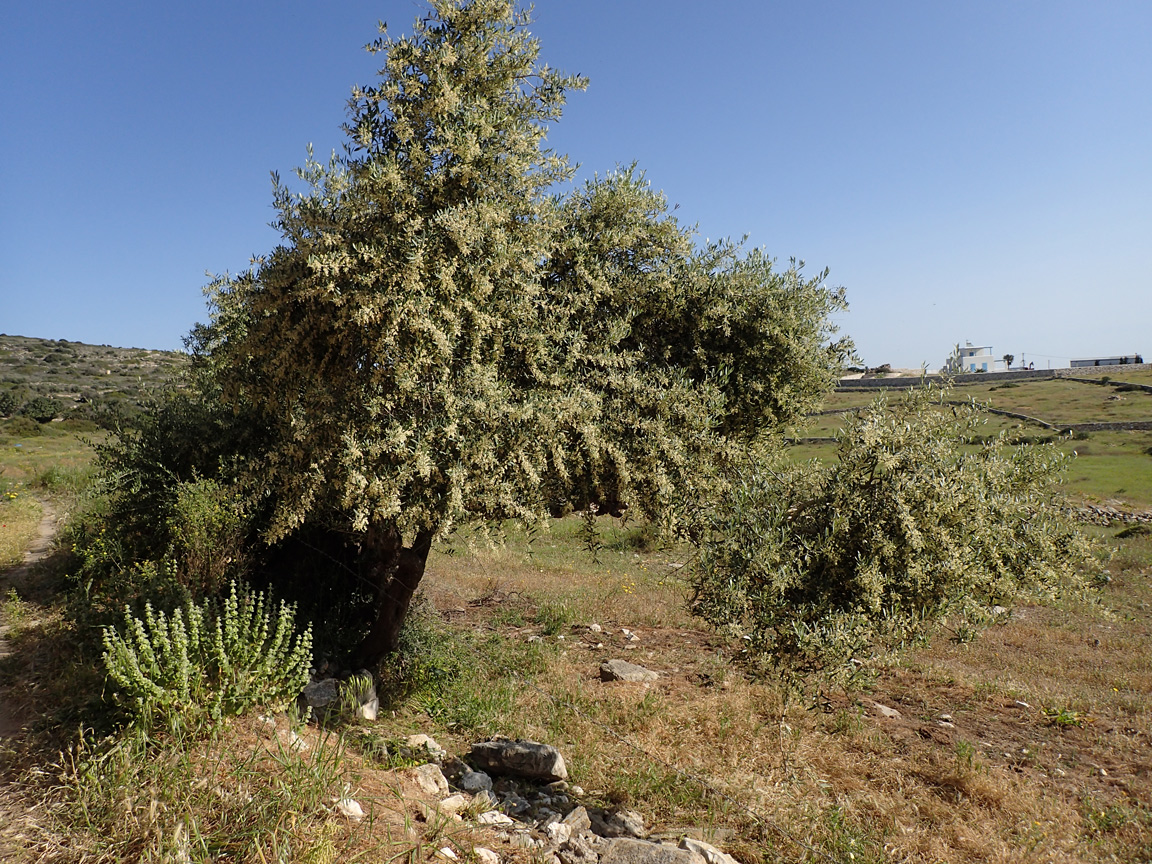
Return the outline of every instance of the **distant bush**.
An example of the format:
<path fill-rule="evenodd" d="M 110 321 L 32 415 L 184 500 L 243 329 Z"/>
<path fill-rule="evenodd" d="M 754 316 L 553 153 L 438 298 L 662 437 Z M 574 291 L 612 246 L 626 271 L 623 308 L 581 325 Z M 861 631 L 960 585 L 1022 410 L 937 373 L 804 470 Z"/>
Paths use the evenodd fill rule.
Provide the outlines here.
<path fill-rule="evenodd" d="M 19 399 L 10 391 L 2 391 L 0 394 L 0 416 L 9 416 L 15 413 L 19 407 Z"/>
<path fill-rule="evenodd" d="M 41 423 L 48 423 L 60 413 L 62 409 L 56 401 L 43 396 L 37 396 L 25 404 L 20 410 L 23 415 Z"/>
<path fill-rule="evenodd" d="M 168 614 L 155 612 L 149 603 L 140 619 L 126 609 L 123 630 L 103 629 L 104 664 L 122 702 L 146 726 L 162 722 L 173 728 L 187 728 L 202 720 L 215 721 L 260 705 L 277 711 L 288 707 L 307 682 L 311 660 L 311 629 L 295 634 L 295 610 L 281 603 L 275 615 L 263 595 L 232 585 L 232 591 L 220 608 L 207 601 L 197 606 L 190 602 Z"/>
<path fill-rule="evenodd" d="M 40 424 L 28 417 L 18 416 L 6 421 L 0 425 L 0 429 L 4 434 L 16 437 L 35 437 L 43 434 Z"/>
<path fill-rule="evenodd" d="M 980 423 L 977 409 L 945 405 L 942 390 L 914 390 L 889 403 L 883 396 L 846 423 L 834 465 L 757 466 L 734 484 L 723 503 L 707 512 L 697 539 L 701 553 L 693 574 L 692 610 L 715 626 L 745 638 L 750 652 L 790 675 L 822 672 L 838 679 L 852 676 L 853 659 L 871 646 L 896 649 L 946 623 L 965 635 L 991 620 L 993 606 L 1009 606 L 1022 597 L 1043 597 L 1085 586 L 1084 573 L 1092 561 L 1089 544 L 1065 519 L 1050 490 L 1067 460 L 1052 446 L 1009 448 L 1001 438 L 968 453 L 960 445 Z"/>

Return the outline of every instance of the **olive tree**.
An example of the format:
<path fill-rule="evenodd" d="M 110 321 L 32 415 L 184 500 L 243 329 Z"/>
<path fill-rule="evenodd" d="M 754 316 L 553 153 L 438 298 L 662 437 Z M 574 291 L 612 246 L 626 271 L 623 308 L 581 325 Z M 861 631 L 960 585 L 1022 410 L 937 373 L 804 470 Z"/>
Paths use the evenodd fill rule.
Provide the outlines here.
<path fill-rule="evenodd" d="M 838 445 L 836 460 L 828 464 L 790 465 L 784 462 L 753 464 L 699 520 L 699 558 L 693 573 L 693 611 L 719 628 L 745 638 L 750 651 L 789 675 L 817 670 L 839 677 L 852 670 L 849 660 L 871 647 L 895 647 L 928 634 L 948 619 L 959 636 L 968 636 L 993 617 L 996 607 L 1009 607 L 1021 598 L 1047 597 L 1084 587 L 1094 562 L 1089 544 L 1064 515 L 1054 487 L 1067 460 L 1053 445 L 1011 447 L 1002 436 L 978 444 L 981 421 L 977 406 L 948 404 L 946 388 L 929 387 L 907 392 L 891 401 L 883 396 L 847 421 Z"/>
<path fill-rule="evenodd" d="M 200 362 L 210 368 L 222 402 L 261 427 L 260 447 L 242 459 L 248 493 L 270 512 L 264 539 L 274 543 L 317 523 L 353 537 L 360 550 L 361 574 L 375 593 L 375 613 L 357 658 L 368 664 L 392 650 L 433 541 L 470 521 L 510 518 L 537 523 L 559 502 L 617 501 L 653 518 L 668 512 L 676 497 L 709 484 L 713 467 L 765 431 L 799 417 L 830 385 L 851 343 L 833 342 L 829 314 L 844 306 L 843 293 L 793 266 L 779 273 L 764 254 L 728 242 L 701 246 L 636 170 L 619 171 L 562 196 L 554 190 L 572 175 L 566 159 L 545 147 L 546 124 L 558 120 L 567 92 L 586 83 L 542 65 L 524 14 L 506 0 L 436 0 L 408 37 L 380 37 L 369 49 L 385 57 L 376 85 L 353 91 L 346 154 L 323 165 L 311 158 L 299 172 L 305 191 L 275 183 L 281 244 L 244 274 L 217 279 L 208 289 L 213 321 L 193 334 Z"/>

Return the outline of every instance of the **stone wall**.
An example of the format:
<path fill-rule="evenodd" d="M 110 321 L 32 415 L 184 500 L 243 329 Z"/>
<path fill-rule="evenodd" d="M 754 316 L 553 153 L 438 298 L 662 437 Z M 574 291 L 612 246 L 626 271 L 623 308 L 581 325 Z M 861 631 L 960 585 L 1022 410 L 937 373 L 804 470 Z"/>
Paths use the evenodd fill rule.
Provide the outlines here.
<path fill-rule="evenodd" d="M 1082 377 L 1090 370 L 1110 377 L 1109 385 L 1124 384 L 1124 372 L 1152 370 L 1152 363 L 1093 367 L 1023 370 L 981 373 L 966 373 L 953 376 L 952 381 L 958 385 L 969 385 L 995 382 L 1063 378 L 1098 384 L 1100 380 Z M 920 377 L 898 377 L 843 379 L 838 382 L 837 390 L 868 390 L 901 389 L 918 386 L 923 380 L 940 383 L 945 379 L 939 375 L 929 375 L 924 379 Z M 1148 385 L 1134 385 L 1143 389 L 1152 390 Z"/>

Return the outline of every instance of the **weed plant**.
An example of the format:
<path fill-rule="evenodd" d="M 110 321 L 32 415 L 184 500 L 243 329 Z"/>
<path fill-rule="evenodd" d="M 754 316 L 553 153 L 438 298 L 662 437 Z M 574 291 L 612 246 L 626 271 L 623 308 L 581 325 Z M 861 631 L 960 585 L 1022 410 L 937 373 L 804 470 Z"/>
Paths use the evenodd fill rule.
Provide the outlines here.
<path fill-rule="evenodd" d="M 150 603 L 145 605 L 143 620 L 126 609 L 123 630 L 103 629 L 104 663 L 121 702 L 145 728 L 160 725 L 174 730 L 218 722 L 222 717 L 240 714 L 255 705 L 283 711 L 307 684 L 312 657 L 310 627 L 297 636 L 293 610 L 281 603 L 275 616 L 263 594 L 240 589 L 233 582 L 231 592 L 220 608 L 208 601 L 196 606 L 190 602 L 168 614 L 154 611 Z"/>

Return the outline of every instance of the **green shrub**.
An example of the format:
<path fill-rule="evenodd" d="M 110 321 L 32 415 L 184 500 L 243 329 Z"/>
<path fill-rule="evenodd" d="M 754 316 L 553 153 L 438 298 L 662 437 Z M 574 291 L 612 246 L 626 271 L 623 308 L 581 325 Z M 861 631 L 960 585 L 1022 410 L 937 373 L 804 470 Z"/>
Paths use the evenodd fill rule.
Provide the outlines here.
<path fill-rule="evenodd" d="M 166 521 L 170 557 L 179 563 L 178 580 L 195 596 L 211 596 L 218 592 L 226 577 L 241 560 L 245 523 L 238 499 L 214 480 L 197 478 L 190 481 L 174 484 L 175 498 Z"/>
<path fill-rule="evenodd" d="M 10 391 L 0 391 L 0 416 L 9 416 L 15 413 L 19 406 L 19 402 L 16 396 Z"/>
<path fill-rule="evenodd" d="M 48 423 L 62 411 L 59 404 L 50 398 L 42 396 L 37 396 L 24 405 L 21 410 L 22 414 L 40 423 Z"/>
<path fill-rule="evenodd" d="M 198 606 L 190 602 L 168 614 L 154 612 L 150 603 L 145 605 L 143 620 L 125 609 L 123 633 L 110 627 L 103 629 L 104 664 L 123 704 L 147 727 L 160 719 L 177 728 L 240 713 L 256 705 L 280 710 L 290 704 L 307 682 L 311 659 L 311 628 L 295 635 L 295 610 L 281 603 L 274 617 L 263 594 L 240 589 L 234 584 L 221 609 L 206 601 Z"/>
<path fill-rule="evenodd" d="M 1086 585 L 1083 573 L 1093 560 L 1088 542 L 1065 519 L 1051 489 L 1067 459 L 1049 445 L 1009 448 L 1001 438 L 975 448 L 963 446 L 981 422 L 976 408 L 947 406 L 944 390 L 916 389 L 889 403 L 884 396 L 846 423 L 835 464 L 781 467 L 759 464 L 733 485 L 724 502 L 704 514 L 699 535 L 700 555 L 693 573 L 692 610 L 709 622 L 745 638 L 750 652 L 791 675 L 819 671 L 841 678 L 850 676 L 854 656 L 872 646 L 894 648 L 925 635 L 947 619 L 959 634 L 989 622 L 994 605 L 1008 606 L 1022 596 L 1047 596 Z"/>
<path fill-rule="evenodd" d="M 6 421 L 0 426 L 5 434 L 15 437 L 34 437 L 42 435 L 43 433 L 39 423 L 27 417 L 18 416 Z"/>

